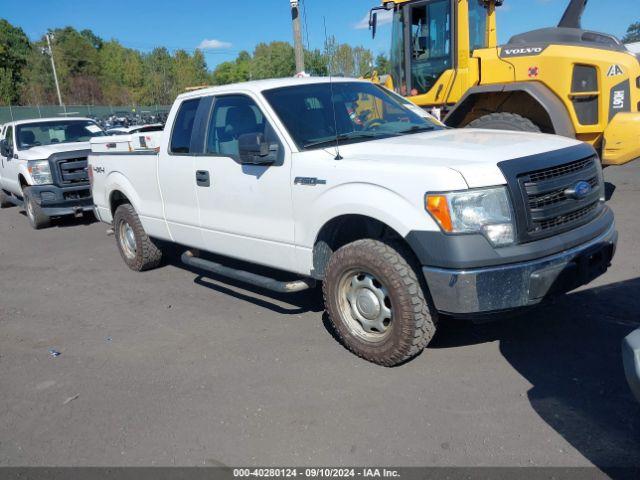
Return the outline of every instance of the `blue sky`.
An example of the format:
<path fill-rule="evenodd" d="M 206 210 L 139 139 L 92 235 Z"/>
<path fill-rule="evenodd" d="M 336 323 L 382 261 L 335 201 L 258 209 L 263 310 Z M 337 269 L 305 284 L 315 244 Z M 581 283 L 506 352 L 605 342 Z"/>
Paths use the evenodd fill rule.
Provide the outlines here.
<path fill-rule="evenodd" d="M 240 50 L 252 50 L 257 43 L 275 40 L 292 41 L 288 0 L 182 0 L 178 1 L 162 0 L 25 0 L 18 1 L 1 0 L 0 16 L 23 28 L 31 39 L 39 38 L 47 29 L 70 25 L 78 29 L 89 28 L 105 39 L 116 38 L 126 46 L 147 52 L 156 46 L 165 46 L 171 50 L 181 48 L 191 51 L 200 45 L 208 46 L 205 53 L 210 68 L 223 61 L 233 59 Z M 370 48 L 376 53 L 387 52 L 389 41 L 389 26 L 382 26 L 378 37 L 374 42 L 365 28 L 359 28 L 369 8 L 380 3 L 376 0 L 303 0 L 307 36 L 305 40 L 311 48 L 321 48 L 324 40 L 323 17 L 326 17 L 327 32 L 341 41 Z M 569 0 L 505 0 L 504 6 L 499 9 L 498 29 L 500 41 L 506 41 L 511 35 L 532 29 L 557 24 Z M 631 22 L 640 20 L 640 0 L 590 0 L 583 21 L 583 27 L 622 36 Z"/>

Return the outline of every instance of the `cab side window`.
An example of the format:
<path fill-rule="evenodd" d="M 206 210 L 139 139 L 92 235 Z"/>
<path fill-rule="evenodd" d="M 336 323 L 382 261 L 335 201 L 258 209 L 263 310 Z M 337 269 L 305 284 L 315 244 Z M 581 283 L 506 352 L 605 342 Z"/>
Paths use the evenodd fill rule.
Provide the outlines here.
<path fill-rule="evenodd" d="M 278 143 L 277 136 L 267 121 L 257 104 L 249 97 L 242 95 L 229 95 L 216 98 L 214 102 L 214 107 L 210 117 L 206 143 L 206 153 L 222 156 L 235 157 L 239 156 L 239 139 L 242 135 L 259 133 L 264 136 L 265 141 L 272 143 Z"/>
<path fill-rule="evenodd" d="M 170 145 L 170 152 L 174 154 L 188 154 L 193 153 L 191 147 L 195 121 L 199 106 L 202 99 L 198 98 L 184 101 L 180 106 L 173 127 Z"/>

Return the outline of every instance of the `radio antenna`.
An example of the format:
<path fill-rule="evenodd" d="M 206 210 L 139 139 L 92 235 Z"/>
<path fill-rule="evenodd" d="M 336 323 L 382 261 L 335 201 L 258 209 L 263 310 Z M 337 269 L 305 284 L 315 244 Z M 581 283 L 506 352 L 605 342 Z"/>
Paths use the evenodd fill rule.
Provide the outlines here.
<path fill-rule="evenodd" d="M 336 149 L 336 153 L 335 160 L 342 160 L 343 158 L 340 153 L 340 149 L 336 110 L 334 100 L 334 94 L 331 68 L 333 63 L 333 53 L 332 49 L 329 53 L 330 57 L 328 67 L 330 90 L 331 98 L 330 100 L 332 109 L 334 125 Z M 326 21 L 326 17 L 323 16 L 324 31 L 325 37 L 325 48 L 329 51 L 328 37 L 327 32 Z"/>

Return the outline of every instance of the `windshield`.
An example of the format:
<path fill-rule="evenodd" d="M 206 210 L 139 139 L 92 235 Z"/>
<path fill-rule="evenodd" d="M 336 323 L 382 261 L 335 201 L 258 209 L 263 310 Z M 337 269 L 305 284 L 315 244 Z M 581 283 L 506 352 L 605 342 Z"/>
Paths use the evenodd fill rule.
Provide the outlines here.
<path fill-rule="evenodd" d="M 86 142 L 93 137 L 105 135 L 103 131 L 96 123 L 86 120 L 58 120 L 20 125 L 17 128 L 16 137 L 19 150 L 25 150 L 36 146 L 40 146 L 63 143 Z"/>
<path fill-rule="evenodd" d="M 322 83 L 282 88 L 262 92 L 277 114 L 300 149 L 321 148 L 332 144 L 338 139 L 342 144 L 408 134 L 442 128 L 418 107 L 405 104 L 382 87 L 367 82 L 338 82 L 336 83 Z"/>

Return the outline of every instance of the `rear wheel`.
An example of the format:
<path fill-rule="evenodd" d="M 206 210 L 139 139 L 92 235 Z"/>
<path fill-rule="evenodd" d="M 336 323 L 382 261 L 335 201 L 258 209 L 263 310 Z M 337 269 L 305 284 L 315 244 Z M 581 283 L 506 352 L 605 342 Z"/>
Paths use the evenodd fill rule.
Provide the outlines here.
<path fill-rule="evenodd" d="M 49 227 L 51 224 L 51 218 L 47 215 L 44 212 L 40 206 L 35 200 L 32 195 L 29 187 L 23 188 L 24 198 L 24 206 L 30 225 L 37 230 Z"/>
<path fill-rule="evenodd" d="M 124 204 L 117 207 L 114 217 L 114 230 L 118 248 L 123 259 L 130 269 L 137 271 L 144 271 L 156 268 L 161 264 L 163 256 L 162 252 L 149 236 L 146 234 L 138 216 L 133 207 L 129 204 Z"/>
<path fill-rule="evenodd" d="M 398 365 L 419 354 L 430 341 L 435 332 L 435 322 L 430 309 L 427 298 L 415 271 L 400 250 L 377 240 L 368 239 L 354 242 L 339 249 L 330 259 L 323 284 L 325 304 L 333 329 L 344 346 L 357 355 L 374 363 L 386 366 Z"/>
<path fill-rule="evenodd" d="M 466 127 L 468 128 L 491 129 L 530 132 L 541 133 L 541 129 L 529 119 L 517 114 L 504 112 L 494 113 L 483 116 L 469 123 Z"/>
<path fill-rule="evenodd" d="M 14 205 L 14 204 L 9 201 L 9 197 L 8 196 L 4 191 L 0 189 L 0 209 L 3 209 L 8 208 Z"/>

